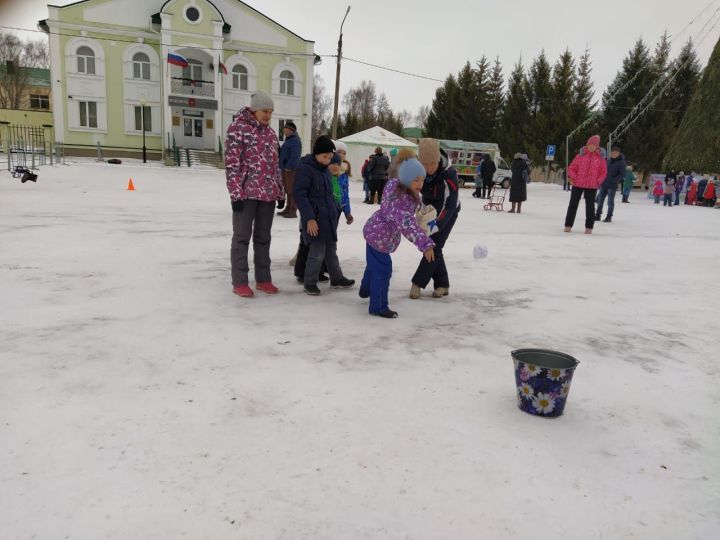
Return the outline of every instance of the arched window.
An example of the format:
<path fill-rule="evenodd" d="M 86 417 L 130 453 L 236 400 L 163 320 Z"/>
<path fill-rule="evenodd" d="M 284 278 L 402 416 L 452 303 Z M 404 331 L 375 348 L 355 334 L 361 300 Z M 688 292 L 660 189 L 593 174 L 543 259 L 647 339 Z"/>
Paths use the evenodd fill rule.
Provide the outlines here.
<path fill-rule="evenodd" d="M 287 70 L 283 70 L 280 74 L 280 94 L 289 95 L 291 96 L 294 95 L 294 76 L 291 71 Z"/>
<path fill-rule="evenodd" d="M 150 80 L 150 61 L 148 55 L 142 52 L 139 52 L 133 55 L 133 78 L 138 79 Z"/>
<path fill-rule="evenodd" d="M 235 89 L 248 90 L 248 71 L 246 67 L 240 64 L 237 64 L 232 69 L 232 87 Z"/>
<path fill-rule="evenodd" d="M 95 55 L 92 49 L 87 46 L 81 46 L 76 50 L 77 62 L 77 69 L 78 73 L 90 74 L 94 75 L 96 73 L 95 68 Z"/>

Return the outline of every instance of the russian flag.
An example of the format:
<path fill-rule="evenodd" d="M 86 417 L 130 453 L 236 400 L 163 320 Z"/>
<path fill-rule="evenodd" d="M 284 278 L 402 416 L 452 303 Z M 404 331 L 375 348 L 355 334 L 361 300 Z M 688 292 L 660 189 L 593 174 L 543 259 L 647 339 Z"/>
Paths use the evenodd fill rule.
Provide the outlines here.
<path fill-rule="evenodd" d="M 183 56 L 177 53 L 170 53 L 169 51 L 167 59 L 168 63 L 174 65 L 182 67 L 188 67 L 188 63 L 187 59 Z"/>

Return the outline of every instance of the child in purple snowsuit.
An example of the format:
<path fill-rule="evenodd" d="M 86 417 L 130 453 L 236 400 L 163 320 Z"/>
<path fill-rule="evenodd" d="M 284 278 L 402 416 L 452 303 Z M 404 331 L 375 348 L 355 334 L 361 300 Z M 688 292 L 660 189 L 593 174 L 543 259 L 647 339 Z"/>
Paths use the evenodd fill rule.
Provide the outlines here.
<path fill-rule="evenodd" d="M 423 165 L 416 159 L 412 158 L 405 161 L 401 166 L 397 178 L 390 178 L 383 191 L 381 206 L 369 219 L 362 230 L 367 243 L 366 250 L 367 265 L 361 284 L 359 294 L 361 298 L 370 298 L 369 313 L 386 318 L 397 318 L 397 312 L 389 309 L 388 300 L 389 283 L 392 273 L 392 261 L 390 256 L 399 246 L 402 234 L 423 252 L 429 263 L 434 259 L 434 242 L 419 225 L 415 213 L 421 206 L 419 195 L 426 174 Z"/>

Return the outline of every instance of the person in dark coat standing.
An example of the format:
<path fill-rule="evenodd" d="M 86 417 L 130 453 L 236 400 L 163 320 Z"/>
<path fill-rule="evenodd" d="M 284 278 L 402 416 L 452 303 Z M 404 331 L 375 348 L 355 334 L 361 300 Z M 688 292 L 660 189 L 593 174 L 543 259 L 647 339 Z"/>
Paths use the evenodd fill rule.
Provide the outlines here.
<path fill-rule="evenodd" d="M 490 154 L 485 154 L 484 158 L 480 166 L 480 175 L 482 182 L 482 186 L 479 194 L 475 194 L 478 198 L 490 198 L 493 185 L 493 179 L 497 168 Z"/>
<path fill-rule="evenodd" d="M 374 154 L 370 158 L 366 171 L 368 175 L 369 179 L 370 194 L 369 198 L 370 204 L 374 203 L 375 196 L 377 193 L 377 203 L 381 204 L 382 195 L 388 175 L 388 171 L 390 164 L 389 158 L 384 154 L 381 147 L 377 147 Z"/>
<path fill-rule="evenodd" d="M 527 192 L 528 174 L 527 163 L 520 153 L 515 153 L 511 168 L 512 175 L 511 178 L 509 199 L 512 204 L 511 209 L 508 213 L 521 213 L 521 208 L 522 204 L 527 198 Z"/>
<path fill-rule="evenodd" d="M 597 208 L 595 216 L 595 221 L 601 221 L 603 206 L 606 196 L 608 200 L 608 211 L 606 217 L 602 222 L 611 223 L 614 209 L 614 200 L 617 189 L 624 179 L 627 166 L 624 157 L 621 153 L 622 149 L 619 145 L 614 144 L 611 148 L 610 158 L 607 163 L 607 175 L 600 187 L 597 197 Z"/>
<path fill-rule="evenodd" d="M 297 218 L 297 208 L 294 202 L 292 195 L 295 173 L 300 161 L 302 144 L 301 140 L 297 134 L 297 127 L 292 121 L 288 121 L 284 125 L 283 129 L 284 141 L 279 153 L 279 160 L 283 183 L 287 197 L 287 201 L 285 205 L 285 209 L 277 214 L 286 218 Z"/>
<path fill-rule="evenodd" d="M 316 284 L 324 261 L 330 275 L 331 286 L 335 288 L 350 288 L 356 281 L 344 277 L 337 255 L 337 230 L 339 210 L 334 197 L 331 178 L 328 168 L 335 152 L 333 141 L 325 136 L 319 136 L 314 145 L 312 153 L 302 158 L 296 174 L 293 195 L 300 213 L 302 238 L 305 244 L 309 245 L 309 252 L 304 274 L 304 292 L 315 297 L 321 293 Z"/>

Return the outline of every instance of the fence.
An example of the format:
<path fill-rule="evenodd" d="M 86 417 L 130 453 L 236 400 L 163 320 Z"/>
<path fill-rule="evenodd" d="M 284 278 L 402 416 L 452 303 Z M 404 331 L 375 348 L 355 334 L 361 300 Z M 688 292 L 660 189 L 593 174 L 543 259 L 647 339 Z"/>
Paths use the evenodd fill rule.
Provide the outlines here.
<path fill-rule="evenodd" d="M 40 166 L 54 163 L 53 144 L 45 139 L 45 128 L 36 126 L 6 124 L 0 135 L 0 161 L 7 166 L 8 172 L 18 166 L 30 169 L 36 169 Z M 64 151 L 62 157 L 64 161 Z"/>

